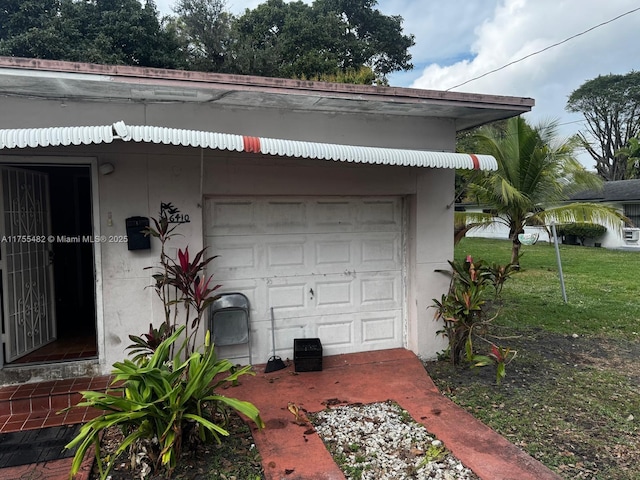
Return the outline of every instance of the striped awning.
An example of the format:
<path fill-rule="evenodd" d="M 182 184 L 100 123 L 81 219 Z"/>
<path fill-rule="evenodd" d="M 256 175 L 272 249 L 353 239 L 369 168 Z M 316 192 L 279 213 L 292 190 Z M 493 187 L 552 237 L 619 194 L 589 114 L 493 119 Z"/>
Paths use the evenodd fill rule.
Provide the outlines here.
<path fill-rule="evenodd" d="M 121 121 L 112 125 L 96 126 L 61 127 L 0 130 L 0 149 L 30 148 L 111 143 L 116 140 L 224 150 L 277 156 L 359 163 L 439 168 L 447 168 L 497 170 L 497 163 L 494 157 L 487 155 L 357 146 L 353 145 L 332 144 L 268 138 L 164 127 L 127 125 Z"/>

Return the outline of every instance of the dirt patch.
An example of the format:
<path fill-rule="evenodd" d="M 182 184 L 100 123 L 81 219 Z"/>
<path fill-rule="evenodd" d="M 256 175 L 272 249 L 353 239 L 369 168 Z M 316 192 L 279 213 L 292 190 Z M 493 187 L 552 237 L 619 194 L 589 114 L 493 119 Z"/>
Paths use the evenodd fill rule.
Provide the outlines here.
<path fill-rule="evenodd" d="M 233 480 L 260 480 L 264 478 L 261 462 L 261 458 L 255 447 L 250 429 L 246 423 L 235 414 L 230 414 L 229 423 L 226 427 L 230 433 L 229 437 L 224 437 L 221 444 L 214 443 L 206 444 L 195 442 L 184 448 L 180 461 L 170 478 L 174 480 L 212 480 L 216 479 Z M 116 463 L 114 468 L 109 475 L 110 480 L 129 480 L 136 479 L 159 480 L 167 478 L 164 474 L 151 471 L 142 457 L 140 463 L 132 468 L 128 458 L 122 456 Z M 122 433 L 116 428 L 107 429 L 101 443 L 103 455 L 114 452 L 120 444 L 123 438 Z M 89 480 L 96 480 L 100 478 L 97 467 L 95 463 Z"/>
<path fill-rule="evenodd" d="M 553 334 L 538 328 L 518 331 L 495 331 L 496 336 L 510 337 L 500 342 L 517 350 L 518 356 L 507 368 L 507 376 L 500 385 L 496 384 L 495 369 L 491 367 L 471 369 L 467 367 L 454 368 L 449 362 L 426 362 L 425 367 L 443 393 L 527 452 L 566 478 L 598 480 L 628 480 L 640 478 L 640 467 L 635 460 L 640 457 L 640 370 L 637 365 L 640 358 L 640 343 L 608 338 Z"/>

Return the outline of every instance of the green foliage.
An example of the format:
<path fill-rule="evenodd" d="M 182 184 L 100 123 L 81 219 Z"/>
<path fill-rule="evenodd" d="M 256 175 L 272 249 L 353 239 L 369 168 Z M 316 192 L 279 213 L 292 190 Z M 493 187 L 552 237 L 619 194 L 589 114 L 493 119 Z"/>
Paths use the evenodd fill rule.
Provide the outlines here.
<path fill-rule="evenodd" d="M 474 355 L 472 359 L 473 367 L 483 367 L 494 363 L 496 367 L 496 383 L 499 385 L 506 375 L 506 366 L 516 357 L 517 352 L 509 347 L 502 347 L 492 343 L 490 353 L 487 355 Z"/>
<path fill-rule="evenodd" d="M 346 54 L 341 57 L 341 68 L 352 67 L 357 69 L 364 65 L 370 66 L 379 80 L 384 80 L 388 74 L 395 71 L 410 70 L 414 66 L 410 63 L 411 57 L 407 50 L 415 44 L 414 35 L 403 35 L 402 28 L 403 19 L 399 16 L 385 16 L 379 10 L 374 8 L 378 4 L 378 0 L 362 0 L 355 2 L 351 0 L 316 0 L 312 6 L 319 11 L 342 20 L 342 33 L 340 40 L 343 44 L 343 50 Z"/>
<path fill-rule="evenodd" d="M 196 350 L 195 340 L 205 311 L 213 300 L 212 294 L 218 287 L 211 284 L 212 276 L 205 277 L 204 269 L 215 257 L 205 258 L 203 249 L 191 260 L 187 246 L 184 251 L 179 249 L 177 262 L 166 255 L 167 244 L 178 226 L 170 224 L 166 215 L 161 215 L 145 233 L 161 240 L 160 269 L 153 274 L 155 290 L 163 304 L 165 317 L 164 322 L 156 329 L 151 323 L 148 333 L 139 336 L 129 335 L 133 343 L 127 347 L 134 358 L 113 364 L 114 388 L 108 392 L 81 392 L 84 399 L 77 407 L 91 407 L 107 412 L 88 422 L 66 448 L 78 447 L 73 461 L 71 476 L 78 472 L 87 449 L 93 445 L 101 479 L 106 479 L 110 470 L 120 455 L 127 451 L 133 464 L 141 451 L 145 451 L 154 469 L 164 469 L 169 476 L 179 461 L 184 442 L 193 439 L 203 442 L 229 435 L 219 418 L 226 418 L 225 409 L 231 407 L 255 422 L 260 428 L 264 426 L 257 409 L 253 404 L 217 394 L 219 388 L 236 385 L 239 377 L 246 374 L 253 374 L 250 366 L 238 368 L 229 361 L 217 359 L 207 330 L 204 346 Z M 102 459 L 100 449 L 101 431 L 111 427 L 120 427 L 125 437 L 113 457 Z M 179 313 L 184 313 L 184 324 L 178 324 Z"/>
<path fill-rule="evenodd" d="M 597 238 L 605 234 L 607 230 L 604 226 L 598 224 L 588 223 L 573 223 L 569 224 L 559 225 L 556 228 L 558 236 L 566 236 L 573 235 L 580 239 L 580 242 L 583 246 L 587 238 Z"/>
<path fill-rule="evenodd" d="M 423 467 L 429 463 L 441 461 L 445 456 L 447 452 L 443 445 L 436 445 L 432 444 L 428 446 L 423 459 L 420 462 L 417 467 L 418 470 Z"/>
<path fill-rule="evenodd" d="M 169 23 L 174 27 L 183 44 L 182 51 L 189 69 L 200 71 L 225 72 L 230 70 L 229 64 L 234 62 L 230 50 L 233 42 L 231 36 L 231 29 L 234 18 L 225 8 L 225 0 L 177 0 L 173 8 L 178 17 L 168 19 Z"/>
<path fill-rule="evenodd" d="M 626 170 L 626 179 L 636 179 L 640 178 L 640 138 L 635 137 L 629 139 L 626 146 L 620 149 L 616 153 L 616 158 L 625 158 L 627 163 Z"/>
<path fill-rule="evenodd" d="M 587 132 L 580 132 L 578 136 L 582 145 L 595 161 L 598 174 L 607 181 L 627 179 L 627 157 L 620 152 L 627 145 L 629 140 L 640 133 L 640 72 L 632 71 L 624 75 L 613 74 L 601 75 L 584 83 L 570 95 L 566 107 L 567 111 L 583 113 L 587 124 Z"/>
<path fill-rule="evenodd" d="M 129 338 L 133 343 L 127 347 L 131 355 L 134 355 L 133 360 L 135 362 L 139 362 L 143 360 L 148 356 L 153 354 L 162 342 L 171 336 L 174 331 L 174 326 L 163 322 L 157 329 L 150 323 L 148 333 L 142 334 L 141 336 L 129 335 Z"/>
<path fill-rule="evenodd" d="M 497 263 L 483 265 L 483 268 L 486 272 L 487 276 L 490 280 L 495 292 L 495 298 L 500 297 L 504 284 L 511 276 L 520 270 L 512 264 L 507 264 L 505 265 Z"/>
<path fill-rule="evenodd" d="M 69 0 L 26 1 L 11 0 L 3 2 L 0 18 L 0 55 L 99 63 L 139 65 L 153 67 L 178 68 L 185 64 L 176 54 L 179 45 L 175 32 L 162 28 L 154 2 L 146 2 L 144 6 L 137 0 L 109 0 L 93 2 Z"/>
<path fill-rule="evenodd" d="M 254 421 L 260 428 L 264 426 L 257 409 L 251 403 L 215 394 L 216 390 L 250 372 L 250 365 L 234 371 L 231 361 L 217 359 L 207 333 L 203 352 L 194 352 L 185 361 L 181 361 L 179 353 L 171 358 L 172 346 L 184 332 L 185 327 L 181 326 L 169 337 L 158 345 L 151 355 L 143 358 L 138 363 L 128 360 L 113 365 L 114 384 L 123 384 L 109 392 L 82 392 L 84 400 L 77 407 L 91 407 L 107 412 L 83 425 L 80 432 L 65 448 L 79 447 L 73 461 L 71 476 L 78 472 L 88 448 L 95 444 L 97 461 L 101 479 L 107 479 L 110 470 L 120 455 L 129 449 L 131 458 L 135 458 L 135 453 L 144 447 L 156 470 L 164 469 L 170 474 L 179 460 L 185 438 L 194 433 L 200 441 L 229 435 L 228 431 L 216 421 L 218 411 L 229 406 Z M 99 445 L 101 433 L 104 429 L 115 426 L 122 428 L 125 438 L 112 458 L 101 458 Z"/>
<path fill-rule="evenodd" d="M 360 84 L 369 85 L 375 83 L 381 83 L 381 81 L 377 80 L 375 75 L 370 67 L 364 67 L 364 66 L 357 70 L 350 68 L 344 71 L 341 70 L 331 74 L 323 74 L 317 75 L 307 78 L 306 76 L 302 75 L 300 79 L 303 80 L 350 84 Z"/>
<path fill-rule="evenodd" d="M 380 83 L 386 83 L 386 75 L 394 71 L 411 69 L 409 49 L 414 43 L 413 35 L 402 35 L 402 17 L 386 16 L 375 9 L 376 1 L 354 2 L 339 0 L 317 0 L 311 5 L 301 2 L 286 3 L 282 0 L 268 0 L 252 10 L 248 10 L 233 23 L 234 67 L 238 73 L 289 78 L 323 79 L 340 78 L 344 75 L 350 82 L 359 81 L 372 84 L 371 75 L 353 75 L 348 72 L 360 72 L 367 66 L 373 74 L 373 79 Z"/>
<path fill-rule="evenodd" d="M 488 302 L 488 289 L 493 286 L 495 298 L 500 292 L 505 282 L 515 271 L 511 265 L 500 266 L 496 264 L 488 266 L 482 261 L 474 261 L 469 255 L 464 262 L 457 261 L 449 262 L 452 268 L 452 277 L 449 292 L 442 296 L 440 300 L 434 299 L 435 318 L 444 321 L 444 330 L 437 331 L 448 339 L 450 360 L 456 365 L 463 361 L 469 362 L 474 366 L 484 366 L 489 364 L 491 359 L 496 362 L 499 382 L 504 375 L 504 366 L 514 357 L 492 343 L 492 352 L 488 356 L 480 357 L 474 351 L 474 341 L 479 338 L 484 339 L 490 324 L 497 316 Z"/>
<path fill-rule="evenodd" d="M 384 15 L 376 8 L 377 0 L 317 0 L 310 5 L 300 1 L 269 0 L 237 17 L 228 12 L 224 0 L 177 0 L 174 7 L 175 16 L 167 16 L 160 21 L 154 1 L 122 0 L 87 1 L 75 0 L 6 0 L 0 8 L 0 55 L 113 64 L 124 64 L 166 68 L 183 68 L 191 70 L 367 84 L 385 84 L 388 73 L 413 68 L 408 50 L 414 43 L 414 36 L 402 33 L 402 17 Z"/>
<path fill-rule="evenodd" d="M 479 145 L 478 132 L 482 127 L 457 132 L 456 137 L 456 153 L 468 153 L 473 154 L 478 152 L 480 147 Z M 472 176 L 470 170 L 456 170 L 455 185 L 455 203 L 473 203 L 473 199 L 468 196 L 468 185 Z M 506 132 L 507 120 L 500 120 L 487 124 L 494 130 L 500 132 Z"/>
<path fill-rule="evenodd" d="M 496 172 L 473 172 L 468 183 L 469 196 L 479 204 L 491 209 L 497 215 L 491 220 L 508 226 L 512 247 L 511 264 L 519 266 L 520 243 L 518 237 L 526 226 L 547 225 L 554 221 L 558 223 L 587 222 L 603 224 L 617 229 L 622 228 L 624 217 L 614 209 L 598 204 L 579 203 L 563 204 L 572 194 L 589 189 L 601 188 L 601 181 L 594 175 L 586 171 L 573 155 L 575 145 L 572 141 L 557 143 L 557 121 L 531 127 L 521 116 L 507 120 L 505 131 L 493 128 L 480 129 L 476 137 L 479 152 L 494 155 L 499 166 Z M 480 226 L 487 225 L 486 215 L 466 214 L 467 223 L 476 223 Z"/>

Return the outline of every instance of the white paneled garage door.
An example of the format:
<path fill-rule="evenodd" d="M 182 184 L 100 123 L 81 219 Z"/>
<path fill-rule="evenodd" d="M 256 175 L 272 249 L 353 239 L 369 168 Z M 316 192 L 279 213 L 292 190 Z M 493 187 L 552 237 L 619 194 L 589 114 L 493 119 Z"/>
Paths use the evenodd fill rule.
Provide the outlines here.
<path fill-rule="evenodd" d="M 321 338 L 325 355 L 399 347 L 403 346 L 403 318 L 402 199 L 394 197 L 371 198 L 353 197 L 311 197 L 301 198 L 279 197 L 207 198 L 205 224 L 205 242 L 211 254 L 220 255 L 211 263 L 215 281 L 223 286 L 221 292 L 242 292 L 250 299 L 251 309 L 253 363 L 265 363 L 271 354 L 270 306 L 274 309 L 277 355 L 293 359 L 293 338 Z M 246 347 L 225 347 L 219 352 L 224 356 L 237 359 L 247 353 Z"/>

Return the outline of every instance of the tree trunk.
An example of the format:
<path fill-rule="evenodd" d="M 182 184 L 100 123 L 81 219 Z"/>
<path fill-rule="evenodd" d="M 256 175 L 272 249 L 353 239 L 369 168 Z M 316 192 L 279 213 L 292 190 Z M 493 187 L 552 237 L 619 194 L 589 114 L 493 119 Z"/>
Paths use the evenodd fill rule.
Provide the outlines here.
<path fill-rule="evenodd" d="M 510 228 L 509 237 L 512 241 L 512 247 L 511 264 L 517 269 L 519 269 L 519 259 L 521 243 L 518 237 L 519 233 L 524 233 L 524 229 L 522 226 L 524 222 L 515 220 L 517 221 L 512 220 Z"/>
<path fill-rule="evenodd" d="M 512 247 L 511 264 L 517 269 L 519 269 L 519 260 L 521 243 L 518 239 L 516 234 L 516 236 L 513 240 Z"/>

